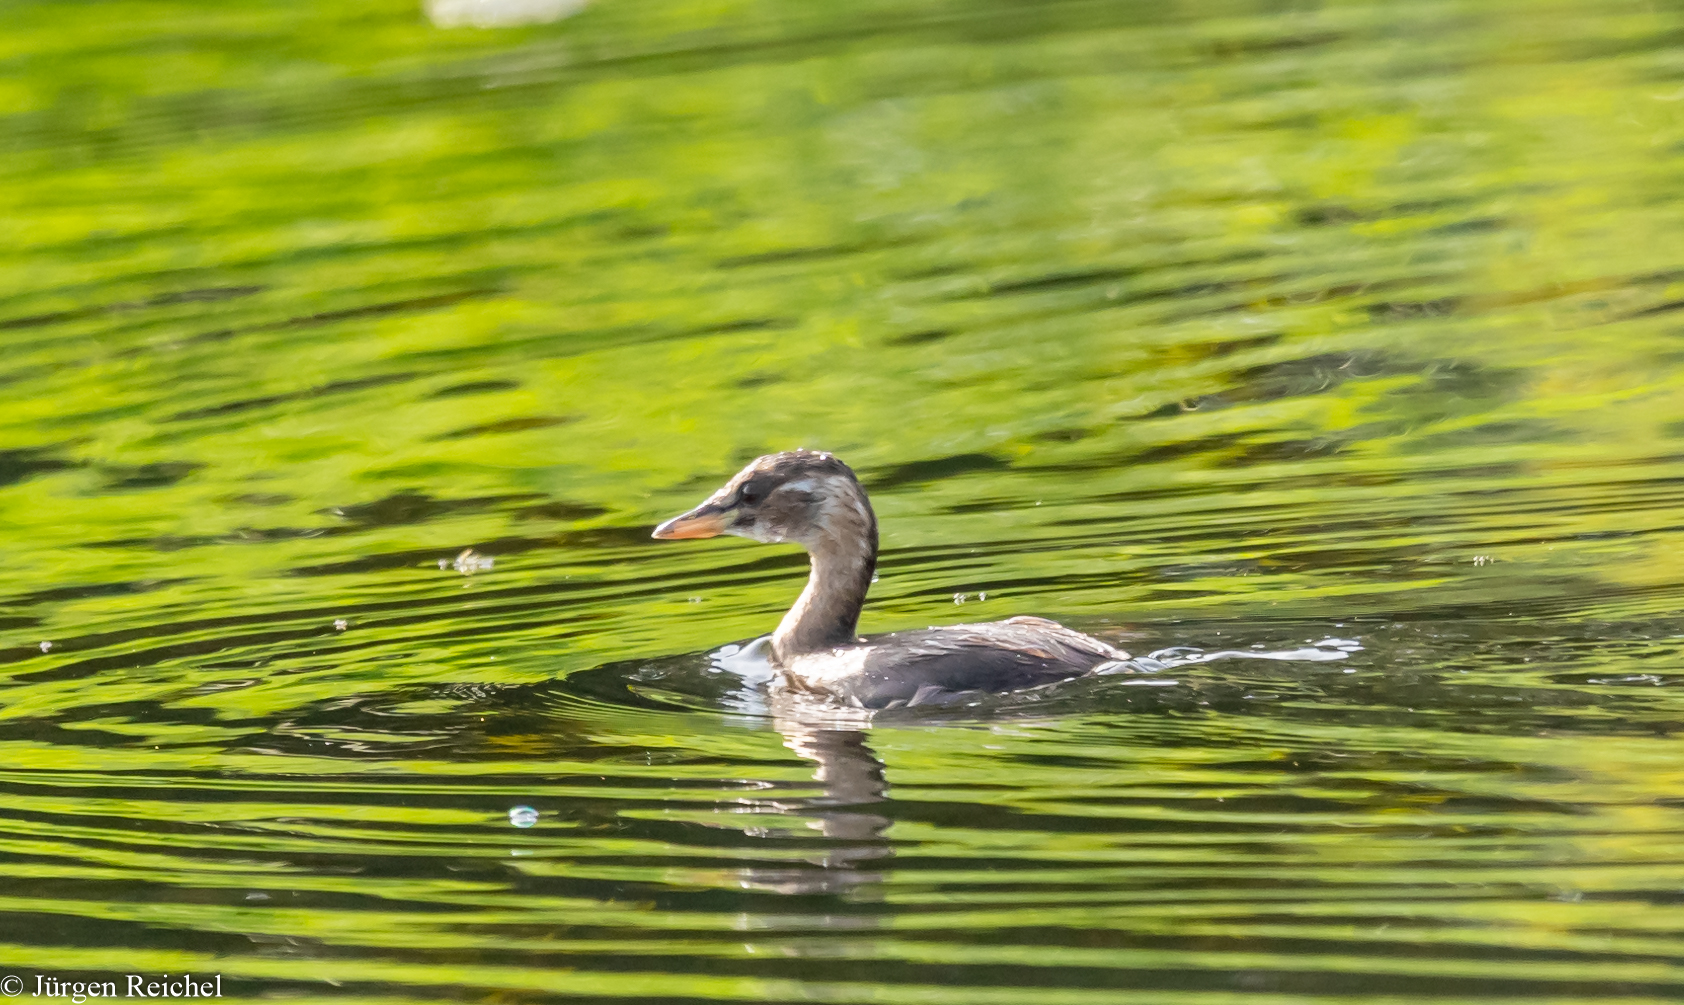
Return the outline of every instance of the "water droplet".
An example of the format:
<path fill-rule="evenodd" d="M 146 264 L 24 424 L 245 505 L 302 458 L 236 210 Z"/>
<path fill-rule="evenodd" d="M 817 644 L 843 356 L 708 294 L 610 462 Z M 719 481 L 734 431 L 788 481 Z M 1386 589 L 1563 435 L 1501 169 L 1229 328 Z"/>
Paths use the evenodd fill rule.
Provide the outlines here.
<path fill-rule="evenodd" d="M 333 620 L 333 628 L 337 631 L 344 631 L 348 629 L 349 625 L 348 620 L 341 618 Z"/>
<path fill-rule="evenodd" d="M 508 811 L 509 820 L 512 826 L 522 828 L 528 828 L 534 826 L 538 821 L 540 812 L 529 806 L 522 805 L 513 807 Z"/>
<path fill-rule="evenodd" d="M 53 645 L 52 641 L 41 641 L 39 644 L 40 652 L 47 653 L 52 649 Z"/>

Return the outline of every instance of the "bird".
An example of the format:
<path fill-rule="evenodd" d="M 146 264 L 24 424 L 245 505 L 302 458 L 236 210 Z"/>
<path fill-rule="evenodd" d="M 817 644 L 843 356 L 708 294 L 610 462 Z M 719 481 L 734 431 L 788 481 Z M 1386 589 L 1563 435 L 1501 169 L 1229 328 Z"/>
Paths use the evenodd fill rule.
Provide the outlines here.
<path fill-rule="evenodd" d="M 877 522 L 867 494 L 853 470 L 830 452 L 801 449 L 758 456 L 697 507 L 657 525 L 652 536 L 667 541 L 732 535 L 766 543 L 796 543 L 809 552 L 810 571 L 806 586 L 770 637 L 770 657 L 779 685 L 832 702 L 868 710 L 955 703 L 975 696 L 1021 690 L 1069 679 L 1130 658 L 1125 651 L 1048 619 L 1031 616 L 901 631 L 864 638 L 856 635 L 858 620 L 875 571 L 879 543 Z"/>

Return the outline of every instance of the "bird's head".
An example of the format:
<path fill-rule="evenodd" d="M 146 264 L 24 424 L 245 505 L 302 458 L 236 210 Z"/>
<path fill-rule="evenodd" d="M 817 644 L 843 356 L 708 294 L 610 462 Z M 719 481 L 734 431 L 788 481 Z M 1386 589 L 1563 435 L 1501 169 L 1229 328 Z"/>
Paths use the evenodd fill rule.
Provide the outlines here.
<path fill-rule="evenodd" d="M 765 455 L 755 459 L 695 509 L 659 524 L 652 535 L 658 539 L 694 539 L 728 534 L 765 542 L 797 542 L 814 551 L 826 538 L 870 538 L 873 553 L 876 545 L 876 524 L 865 493 L 851 469 L 829 453 L 803 449 Z"/>

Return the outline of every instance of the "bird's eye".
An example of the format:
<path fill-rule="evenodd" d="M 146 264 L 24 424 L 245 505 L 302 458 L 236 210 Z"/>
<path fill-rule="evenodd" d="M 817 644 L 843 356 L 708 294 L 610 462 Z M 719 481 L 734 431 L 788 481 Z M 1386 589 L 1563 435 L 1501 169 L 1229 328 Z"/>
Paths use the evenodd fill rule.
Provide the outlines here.
<path fill-rule="evenodd" d="M 750 483 L 741 489 L 739 495 L 739 503 L 752 505 L 757 503 L 761 500 L 763 493 L 762 487 L 754 483 Z"/>

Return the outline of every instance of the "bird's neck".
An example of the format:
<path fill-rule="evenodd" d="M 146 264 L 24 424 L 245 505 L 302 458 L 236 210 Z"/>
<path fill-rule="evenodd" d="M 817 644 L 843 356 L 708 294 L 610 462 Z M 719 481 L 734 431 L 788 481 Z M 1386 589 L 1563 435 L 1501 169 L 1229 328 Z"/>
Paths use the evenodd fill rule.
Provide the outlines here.
<path fill-rule="evenodd" d="M 809 546 L 811 569 L 806 587 L 773 634 L 773 654 L 780 664 L 801 655 L 826 650 L 853 642 L 860 612 L 874 573 L 878 542 L 875 521 L 867 504 L 862 506 L 864 521 L 846 520 Z"/>

